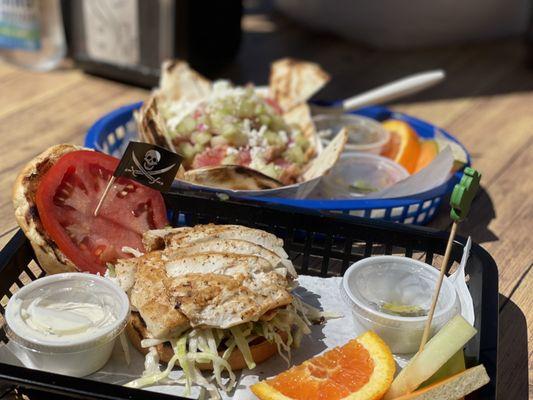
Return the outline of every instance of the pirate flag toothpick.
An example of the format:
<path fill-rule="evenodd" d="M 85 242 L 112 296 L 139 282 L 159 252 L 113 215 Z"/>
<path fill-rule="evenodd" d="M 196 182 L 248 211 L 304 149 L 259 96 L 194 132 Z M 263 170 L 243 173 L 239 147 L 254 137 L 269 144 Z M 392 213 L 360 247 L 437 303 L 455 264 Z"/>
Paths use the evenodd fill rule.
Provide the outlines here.
<path fill-rule="evenodd" d="M 183 157 L 175 153 L 158 146 L 146 143 L 136 142 L 130 142 L 127 147 L 121 160 L 108 183 L 105 190 L 100 199 L 94 213 L 96 217 L 109 191 L 117 177 L 124 177 L 132 179 L 144 185 L 162 192 L 168 191 L 177 173 L 182 161 Z"/>

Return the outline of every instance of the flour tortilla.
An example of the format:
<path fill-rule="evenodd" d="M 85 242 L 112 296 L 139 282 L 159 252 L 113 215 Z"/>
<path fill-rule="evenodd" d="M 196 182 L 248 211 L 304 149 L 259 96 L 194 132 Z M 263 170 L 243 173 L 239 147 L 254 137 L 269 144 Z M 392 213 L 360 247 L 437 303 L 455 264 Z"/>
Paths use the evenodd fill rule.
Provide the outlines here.
<path fill-rule="evenodd" d="M 285 121 L 291 125 L 297 125 L 311 143 L 306 155 L 314 158 L 307 165 L 301 180 L 308 181 L 316 178 L 330 169 L 337 160 L 346 141 L 341 139 L 332 142 L 325 151 L 325 155 L 320 154 L 321 145 L 312 120 L 309 107 L 305 102 L 328 82 L 329 78 L 328 74 L 322 70 L 318 64 L 286 58 L 272 63 L 268 96 L 273 97 L 282 108 Z M 197 102 L 207 97 L 212 89 L 211 82 L 190 68 L 188 64 L 182 61 L 168 61 L 163 64 L 160 86 L 142 108 L 138 116 L 139 130 L 144 141 L 164 147 L 176 152 L 158 106 L 162 103 L 179 101 Z M 181 166 L 176 178 L 189 183 L 210 188 L 225 189 L 235 191 L 258 191 L 283 188 L 281 183 L 255 170 L 246 167 L 231 165 L 222 165 L 185 171 Z"/>
<path fill-rule="evenodd" d="M 172 151 L 176 152 L 175 146 L 174 146 L 166 129 L 164 121 L 159 111 L 157 98 L 153 95 L 142 107 L 138 116 L 139 131 L 141 139 L 147 143 L 154 144 Z"/>
<path fill-rule="evenodd" d="M 318 64 L 296 60 L 288 58 L 284 58 L 274 62 L 271 66 L 269 85 L 270 94 L 285 112 L 300 104 L 305 103 L 329 81 L 330 77 Z"/>
<path fill-rule="evenodd" d="M 186 171 L 183 177 L 185 181 L 209 187 L 237 190 L 259 190 L 280 188 L 282 184 L 276 180 L 255 170 L 246 167 L 235 165 L 221 165 L 219 166 L 207 167 Z"/>

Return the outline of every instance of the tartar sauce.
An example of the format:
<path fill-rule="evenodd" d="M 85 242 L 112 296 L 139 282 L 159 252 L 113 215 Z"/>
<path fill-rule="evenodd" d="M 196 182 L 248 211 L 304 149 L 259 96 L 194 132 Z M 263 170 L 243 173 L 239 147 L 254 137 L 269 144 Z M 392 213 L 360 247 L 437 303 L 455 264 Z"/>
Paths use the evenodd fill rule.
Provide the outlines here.
<path fill-rule="evenodd" d="M 103 330 L 113 324 L 117 319 L 111 302 L 104 297 L 97 299 L 80 296 L 77 300 L 75 295 L 64 298 L 47 293 L 24 301 L 19 298 L 13 306 L 14 310 L 15 322 L 19 330 L 23 331 L 25 337 L 31 337 L 49 342 L 68 342 L 84 340 L 96 336 Z"/>
<path fill-rule="evenodd" d="M 67 337 L 71 338 L 86 335 L 92 336 L 97 331 L 103 328 L 116 320 L 115 316 L 101 304 L 97 304 L 84 302 L 50 302 L 37 297 L 29 304 L 27 308 L 21 310 L 21 316 L 29 328 L 48 336 Z"/>

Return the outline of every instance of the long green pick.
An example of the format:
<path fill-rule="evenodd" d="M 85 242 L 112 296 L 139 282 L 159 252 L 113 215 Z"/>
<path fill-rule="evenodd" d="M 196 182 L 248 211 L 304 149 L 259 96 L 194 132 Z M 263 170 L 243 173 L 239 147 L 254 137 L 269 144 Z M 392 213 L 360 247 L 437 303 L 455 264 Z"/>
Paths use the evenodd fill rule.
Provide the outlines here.
<path fill-rule="evenodd" d="M 431 306 L 429 311 L 419 349 L 419 351 L 422 351 L 429 338 L 429 334 L 431 329 L 431 325 L 445 273 L 449 260 L 453 243 L 456 233 L 458 223 L 466 218 L 470 209 L 473 200 L 479 188 L 479 184 L 481 175 L 478 171 L 470 167 L 464 169 L 464 174 L 459 183 L 455 185 L 450 200 L 451 210 L 450 214 L 453 221 L 444 256 L 440 271 L 439 279 L 434 292 Z"/>
<path fill-rule="evenodd" d="M 481 175 L 478 171 L 470 167 L 465 167 L 463 176 L 458 184 L 456 184 L 452 193 L 450 200 L 451 210 L 450 215 L 453 221 L 459 222 L 465 219 L 470 210 L 471 204 L 479 188 L 479 186 Z"/>

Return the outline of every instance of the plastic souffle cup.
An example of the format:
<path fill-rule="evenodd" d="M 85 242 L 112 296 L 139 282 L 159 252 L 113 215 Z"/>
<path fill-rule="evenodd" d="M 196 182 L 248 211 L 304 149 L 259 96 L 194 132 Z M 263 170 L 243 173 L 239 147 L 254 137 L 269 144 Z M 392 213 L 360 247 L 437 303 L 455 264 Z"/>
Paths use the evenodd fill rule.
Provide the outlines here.
<path fill-rule="evenodd" d="M 389 346 L 393 353 L 401 354 L 417 352 L 419 347 L 435 287 L 440 273 L 436 268 L 417 260 L 406 257 L 392 256 L 375 256 L 358 261 L 348 268 L 342 279 L 341 290 L 344 299 L 351 309 L 355 324 L 367 330 L 375 331 Z M 432 323 L 431 334 L 437 331 L 454 316 L 460 312 L 460 304 L 455 289 L 449 279 L 445 277 L 443 283 Z"/>
<path fill-rule="evenodd" d="M 327 175 L 323 176 L 316 190 L 320 197 L 331 199 L 349 199 L 358 198 L 364 196 L 369 196 L 393 185 L 409 177 L 409 174 L 405 168 L 399 164 L 385 157 L 369 153 L 354 152 L 342 153 L 336 164 Z"/>
<path fill-rule="evenodd" d="M 38 279 L 23 287 L 12 296 L 7 305 L 5 316 L 6 324 L 4 328 L 9 339 L 8 347 L 26 367 L 77 377 L 89 375 L 104 366 L 110 357 L 117 338 L 123 331 L 128 321 L 130 310 L 128 297 L 123 290 L 109 279 L 86 273 L 62 273 Z M 85 310 L 96 310 L 86 318 L 79 312 Z"/>
<path fill-rule="evenodd" d="M 346 128 L 348 132 L 348 139 L 344 149 L 345 152 L 350 151 L 355 151 L 376 154 L 380 154 L 388 143 L 390 139 L 390 132 L 385 129 L 380 123 L 370 118 L 352 114 L 340 114 L 338 115 L 320 114 L 313 117 L 313 121 L 325 147 L 329 142 L 342 128 Z"/>

